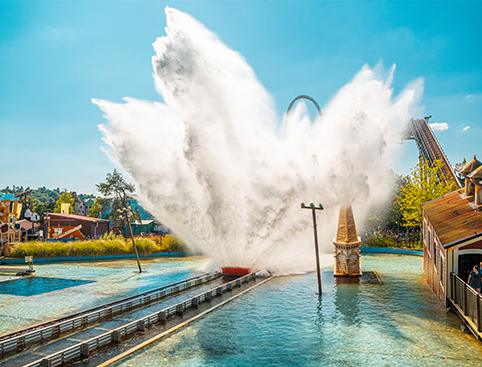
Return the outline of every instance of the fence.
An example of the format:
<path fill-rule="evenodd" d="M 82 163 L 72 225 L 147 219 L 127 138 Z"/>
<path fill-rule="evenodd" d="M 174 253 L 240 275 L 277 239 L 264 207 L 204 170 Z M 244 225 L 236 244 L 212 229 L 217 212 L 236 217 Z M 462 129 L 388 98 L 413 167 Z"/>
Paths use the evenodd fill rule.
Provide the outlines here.
<path fill-rule="evenodd" d="M 449 298 L 456 307 L 463 317 L 472 323 L 471 327 L 474 327 L 476 332 L 481 333 L 482 331 L 482 296 L 478 293 L 458 276 L 454 272 L 450 273 L 451 290 Z"/>
<path fill-rule="evenodd" d="M 122 301 L 105 305 L 86 313 L 82 313 L 77 316 L 59 320 L 46 326 L 40 326 L 29 331 L 27 330 L 11 337 L 8 337 L 0 341 L 0 355 L 2 358 L 6 355 L 21 351 L 30 346 L 48 341 L 57 338 L 63 334 L 113 317 L 114 316 L 146 305 L 155 302 L 168 296 L 177 294 L 183 291 L 208 282 L 222 275 L 217 272 L 194 278 L 179 282 L 134 296 L 128 298 Z"/>
<path fill-rule="evenodd" d="M 96 337 L 89 339 L 33 362 L 25 365 L 24 367 L 56 367 L 72 361 L 79 358 L 87 358 L 91 352 L 108 345 L 120 343 L 123 337 L 139 331 L 143 331 L 148 327 L 154 324 L 162 324 L 177 315 L 181 315 L 190 308 L 197 308 L 200 303 L 208 301 L 215 297 L 222 295 L 223 293 L 250 281 L 256 278 L 256 274 L 252 273 L 212 289 L 196 296 L 154 313 L 102 334 Z"/>

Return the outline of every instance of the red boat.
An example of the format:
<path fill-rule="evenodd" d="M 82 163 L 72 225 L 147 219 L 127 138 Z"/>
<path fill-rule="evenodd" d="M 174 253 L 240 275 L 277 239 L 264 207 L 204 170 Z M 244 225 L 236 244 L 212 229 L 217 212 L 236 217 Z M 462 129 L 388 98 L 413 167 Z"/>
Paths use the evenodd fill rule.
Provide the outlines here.
<path fill-rule="evenodd" d="M 236 267 L 222 267 L 221 271 L 223 276 L 228 277 L 241 277 L 251 273 L 251 269 L 250 268 Z"/>

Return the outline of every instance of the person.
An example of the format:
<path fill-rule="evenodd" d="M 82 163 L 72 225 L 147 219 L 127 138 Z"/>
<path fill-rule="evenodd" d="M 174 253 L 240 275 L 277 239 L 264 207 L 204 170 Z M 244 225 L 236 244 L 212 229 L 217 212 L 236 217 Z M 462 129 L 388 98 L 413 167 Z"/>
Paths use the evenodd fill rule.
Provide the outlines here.
<path fill-rule="evenodd" d="M 482 292 L 482 260 L 479 265 L 479 275 L 481 279 L 481 294 Z"/>
<path fill-rule="evenodd" d="M 479 267 L 476 265 L 474 265 L 472 270 L 470 274 L 469 275 L 467 283 L 469 284 L 469 286 L 476 290 L 479 294 L 481 290 L 481 279 L 479 271 Z"/>

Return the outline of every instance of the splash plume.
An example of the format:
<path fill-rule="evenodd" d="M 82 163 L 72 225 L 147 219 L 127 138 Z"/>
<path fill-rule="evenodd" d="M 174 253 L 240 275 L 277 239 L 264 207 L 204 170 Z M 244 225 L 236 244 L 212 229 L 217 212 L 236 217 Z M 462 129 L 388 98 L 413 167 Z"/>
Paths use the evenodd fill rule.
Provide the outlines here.
<path fill-rule="evenodd" d="M 100 126 L 110 157 L 124 168 L 136 183 L 141 204 L 195 249 L 204 253 L 220 265 L 236 265 L 281 272 L 313 269 L 312 218 L 300 209 L 300 202 L 321 201 L 326 209 L 319 217 L 319 229 L 325 253 L 330 251 L 338 207 L 345 203 L 352 203 L 360 225 L 370 208 L 383 202 L 389 194 L 392 186 L 389 170 L 393 154 L 392 142 L 414 112 L 422 92 L 422 81 L 416 81 L 395 97 L 391 86 L 394 68 L 384 78 L 382 68 L 363 67 L 350 82 L 340 89 L 325 106 L 321 116 L 312 122 L 303 104 L 298 104 L 294 110 L 279 121 L 276 115 L 272 99 L 242 56 L 227 47 L 211 32 L 190 16 L 171 8 L 166 8 L 167 26 L 166 35 L 154 41 L 153 72 L 156 87 L 163 98 L 163 103 L 125 98 L 123 104 L 94 99 L 93 103 L 100 107 L 110 124 Z"/>

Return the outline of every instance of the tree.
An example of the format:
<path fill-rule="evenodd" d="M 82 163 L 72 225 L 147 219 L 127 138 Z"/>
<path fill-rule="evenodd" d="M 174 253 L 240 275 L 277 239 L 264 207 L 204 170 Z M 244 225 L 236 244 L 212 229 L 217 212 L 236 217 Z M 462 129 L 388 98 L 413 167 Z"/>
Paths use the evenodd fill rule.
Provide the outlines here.
<path fill-rule="evenodd" d="M 61 213 L 61 205 L 65 203 L 70 204 L 69 210 L 69 214 L 72 214 L 74 209 L 75 201 L 75 200 L 71 192 L 63 191 L 65 192 L 60 193 L 57 200 L 55 204 L 55 210 L 53 210 L 57 213 Z"/>
<path fill-rule="evenodd" d="M 118 171 L 114 169 L 113 173 L 108 173 L 105 182 L 96 185 L 99 192 L 106 198 L 110 198 L 112 201 L 111 216 L 111 220 L 115 223 L 120 221 L 122 223 L 124 220 L 128 228 L 130 236 L 136 257 L 139 272 L 142 273 L 142 270 L 135 240 L 132 232 L 131 221 L 136 216 L 129 203 L 129 196 L 133 194 L 134 190 L 134 186 L 126 182 L 123 177 Z"/>
<path fill-rule="evenodd" d="M 101 204 L 102 199 L 98 198 L 96 198 L 93 203 L 91 207 L 88 210 L 88 215 L 92 217 L 99 218 L 102 210 L 102 202 Z"/>
<path fill-rule="evenodd" d="M 465 182 L 465 178 L 464 177 L 460 172 L 462 168 L 466 165 L 467 161 L 465 157 L 464 157 L 462 161 L 455 164 L 454 169 L 455 173 L 461 184 L 463 186 Z"/>
<path fill-rule="evenodd" d="M 413 169 L 410 175 L 405 177 L 397 201 L 400 209 L 402 226 L 407 227 L 416 227 L 420 228 L 422 220 L 422 208 L 423 204 L 429 201 L 453 191 L 457 189 L 455 182 L 446 182 L 440 179 L 443 174 L 442 170 L 443 162 L 439 160 L 435 161 L 431 167 L 424 161 L 420 160 L 419 164 Z"/>

